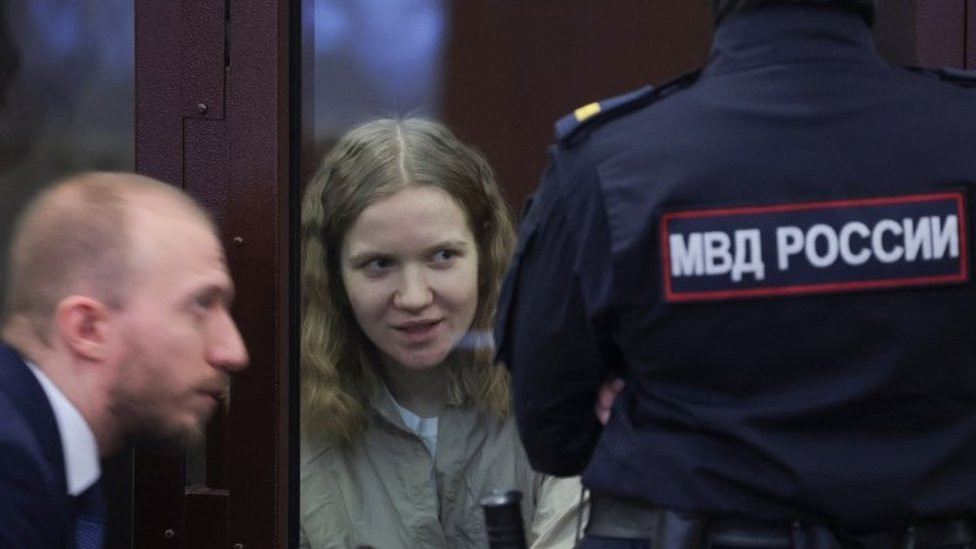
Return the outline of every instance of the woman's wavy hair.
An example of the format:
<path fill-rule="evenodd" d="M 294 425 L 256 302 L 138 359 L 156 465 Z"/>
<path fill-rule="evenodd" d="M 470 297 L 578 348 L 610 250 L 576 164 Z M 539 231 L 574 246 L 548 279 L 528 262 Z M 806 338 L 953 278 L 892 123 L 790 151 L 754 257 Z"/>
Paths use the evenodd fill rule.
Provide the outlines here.
<path fill-rule="evenodd" d="M 455 406 L 469 404 L 486 413 L 504 417 L 511 411 L 508 371 L 492 363 L 493 351 L 490 338 L 500 284 L 511 254 L 515 238 L 513 214 L 496 183 L 492 170 L 481 153 L 460 141 L 449 129 L 437 122 L 421 118 L 372 120 L 352 128 L 326 155 L 307 188 L 302 201 L 301 264 L 301 378 L 302 421 L 307 436 L 325 438 L 348 446 L 370 426 L 370 400 L 380 384 L 379 352 L 355 321 L 340 273 L 340 253 L 346 234 L 365 207 L 411 185 L 428 185 L 443 190 L 455 200 L 465 214 L 478 249 L 478 304 L 469 332 L 448 363 L 448 403 Z"/>

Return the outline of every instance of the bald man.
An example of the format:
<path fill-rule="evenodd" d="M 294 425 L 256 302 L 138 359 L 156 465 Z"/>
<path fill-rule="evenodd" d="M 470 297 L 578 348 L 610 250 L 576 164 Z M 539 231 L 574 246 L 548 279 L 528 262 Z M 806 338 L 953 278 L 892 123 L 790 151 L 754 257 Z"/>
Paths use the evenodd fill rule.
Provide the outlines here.
<path fill-rule="evenodd" d="M 121 449 L 127 436 L 150 436 L 188 445 L 202 441 L 206 424 L 229 385 L 229 374 L 246 366 L 248 354 L 228 309 L 234 293 L 224 254 L 211 219 L 191 198 L 172 186 L 135 174 L 87 173 L 63 179 L 37 197 L 20 218 L 11 244 L 0 346 L 0 548 L 92 548 L 101 546 L 100 507 L 98 495 L 99 459 Z"/>

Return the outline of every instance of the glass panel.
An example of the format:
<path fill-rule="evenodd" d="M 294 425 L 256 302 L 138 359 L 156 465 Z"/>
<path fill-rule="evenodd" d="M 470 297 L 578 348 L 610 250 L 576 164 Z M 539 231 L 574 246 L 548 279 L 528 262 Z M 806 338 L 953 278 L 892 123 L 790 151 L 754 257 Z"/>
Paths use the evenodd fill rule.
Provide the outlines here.
<path fill-rule="evenodd" d="M 133 0 L 0 0 L 0 242 L 5 250 L 14 216 L 37 188 L 68 172 L 93 169 L 131 170 L 133 165 Z M 0 269 L 4 270 L 5 259 L 0 258 Z"/>
<path fill-rule="evenodd" d="M 332 338 L 356 348 L 332 352 L 340 344 L 316 346 L 313 353 L 348 373 L 328 372 L 316 381 L 323 399 L 348 399 L 312 421 L 312 432 L 328 439 L 311 441 L 301 459 L 299 531 L 316 549 L 336 540 L 353 547 L 484 546 L 486 532 L 479 500 L 493 489 L 520 490 L 525 495 L 525 526 L 529 528 L 538 500 L 564 525 L 548 533 L 568 546 L 575 533 L 580 485 L 575 479 L 555 484 L 551 500 L 536 489 L 541 478 L 532 471 L 520 449 L 514 422 L 491 413 L 508 406 L 504 376 L 490 366 L 492 292 L 479 290 L 479 267 L 490 273 L 501 269 L 501 240 L 470 242 L 464 234 L 473 212 L 454 195 L 432 192 L 404 194 L 407 207 L 380 199 L 342 206 L 326 198 L 322 202 L 340 212 L 378 206 L 376 218 L 402 220 L 385 235 L 402 244 L 391 244 L 367 228 L 329 237 L 354 239 L 365 250 L 344 276 L 303 271 L 302 276 L 345 296 L 328 303 L 303 287 L 304 309 L 317 325 L 301 327 L 305 342 Z M 347 130 L 366 119 L 420 115 L 442 121 L 464 142 L 482 152 L 497 175 L 502 196 L 516 207 L 537 181 L 555 120 L 579 105 L 675 75 L 705 59 L 709 26 L 705 4 L 642 0 L 596 4 L 585 0 L 539 4 L 518 0 L 314 0 L 312 75 L 303 75 L 302 88 L 312 94 L 302 102 L 312 121 L 302 132 L 315 142 L 300 163 L 308 175 Z M 447 296 L 442 285 L 430 291 L 446 301 L 413 316 L 402 329 L 387 330 L 381 270 L 417 259 L 409 249 L 430 249 L 410 227 L 424 227 L 450 245 L 438 244 L 434 260 L 467 265 L 462 281 L 449 268 L 437 273 L 471 291 Z M 464 402 L 452 404 L 441 394 L 430 399 L 428 389 L 449 383 L 442 374 L 450 368 L 464 369 L 468 385 L 451 386 Z M 371 418 L 364 430 L 351 435 L 349 452 L 341 450 L 336 425 L 355 425 L 357 405 Z M 445 173 L 435 165 L 457 161 L 459 147 L 424 156 L 424 172 Z M 376 165 L 343 166 L 357 184 Z M 443 209 L 425 219 L 414 212 L 433 205 Z M 506 221 L 497 215 L 477 228 L 505 226 Z M 441 320 L 458 340 L 440 340 Z M 451 306 L 469 311 L 473 318 L 454 319 Z M 506 205 L 488 202 L 483 209 L 500 213 Z M 317 264 L 336 257 L 332 249 Z M 480 183 L 467 180 L 467 193 Z M 407 347 L 424 348 L 414 356 Z M 303 250 L 306 262 L 315 252 Z"/>

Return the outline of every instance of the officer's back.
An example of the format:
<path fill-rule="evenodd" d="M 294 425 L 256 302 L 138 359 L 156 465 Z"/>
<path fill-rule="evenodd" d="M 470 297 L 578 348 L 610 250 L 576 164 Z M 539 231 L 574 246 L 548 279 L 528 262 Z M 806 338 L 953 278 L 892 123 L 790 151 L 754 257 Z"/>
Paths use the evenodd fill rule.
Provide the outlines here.
<path fill-rule="evenodd" d="M 626 498 L 676 511 L 761 520 L 806 521 L 859 532 L 971 514 L 976 508 L 976 294 L 970 268 L 973 229 L 969 216 L 976 193 L 976 78 L 888 66 L 874 52 L 868 25 L 854 13 L 836 7 L 783 5 L 728 15 L 717 27 L 711 60 L 703 70 L 657 90 L 634 96 L 605 113 L 565 130 L 520 235 L 520 250 L 503 303 L 500 354 L 513 368 L 520 425 L 534 466 L 565 475 L 586 463 L 584 482 L 595 494 Z M 552 413 L 611 373 L 628 379 L 606 427 L 571 428 L 572 415 Z M 561 262 L 572 272 L 590 328 L 574 334 L 575 323 L 552 318 L 573 313 L 573 303 L 548 309 L 544 289 L 561 287 L 557 279 L 537 273 L 559 271 Z M 580 243 L 561 260 L 560 241 Z"/>

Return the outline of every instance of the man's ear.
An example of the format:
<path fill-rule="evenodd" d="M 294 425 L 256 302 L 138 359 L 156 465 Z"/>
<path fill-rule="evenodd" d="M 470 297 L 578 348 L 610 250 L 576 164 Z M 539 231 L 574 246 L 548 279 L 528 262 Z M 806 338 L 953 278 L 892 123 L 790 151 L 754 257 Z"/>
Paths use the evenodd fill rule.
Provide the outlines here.
<path fill-rule="evenodd" d="M 83 296 L 69 296 L 61 301 L 58 305 L 55 316 L 58 335 L 66 347 L 76 354 L 86 359 L 94 361 L 101 361 L 106 358 L 110 350 L 108 346 L 110 336 L 109 331 L 109 309 L 98 300 Z"/>

